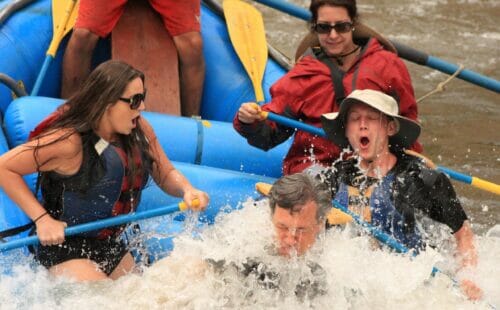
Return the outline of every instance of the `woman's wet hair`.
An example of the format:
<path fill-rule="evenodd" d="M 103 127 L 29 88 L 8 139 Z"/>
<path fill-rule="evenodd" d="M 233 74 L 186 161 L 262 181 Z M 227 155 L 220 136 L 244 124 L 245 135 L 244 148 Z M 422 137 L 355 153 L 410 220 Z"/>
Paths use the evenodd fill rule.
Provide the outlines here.
<path fill-rule="evenodd" d="M 350 18 L 351 18 L 352 22 L 356 21 L 358 17 L 357 9 L 356 0 L 312 0 L 309 9 L 311 13 L 311 19 L 310 23 L 313 24 L 317 22 L 319 8 L 323 6 L 329 6 L 342 7 L 346 9 Z"/>
<path fill-rule="evenodd" d="M 69 108 L 63 118 L 80 132 L 91 129 L 95 130 L 102 116 L 108 107 L 116 103 L 123 94 L 128 84 L 137 78 L 141 79 L 144 84 L 145 80 L 144 73 L 121 61 L 112 60 L 103 63 L 94 69 L 78 91 L 68 100 L 66 104 Z"/>
<path fill-rule="evenodd" d="M 331 193 L 326 185 L 305 172 L 304 172 L 294 174 L 285 176 L 276 181 L 271 188 L 269 195 L 269 204 L 271 208 L 271 212 L 273 215 L 277 205 L 281 208 L 289 210 L 291 213 L 300 212 L 301 206 L 313 200 L 317 205 L 316 219 L 319 221 L 325 219 L 327 214 L 331 208 Z"/>
<path fill-rule="evenodd" d="M 50 134 L 55 129 L 65 128 L 68 129 L 68 133 L 55 140 L 45 144 L 35 146 L 35 159 L 39 167 L 44 164 L 37 160 L 37 151 L 43 146 L 57 142 L 67 138 L 72 134 L 76 133 L 83 134 L 97 130 L 99 123 L 107 108 L 115 104 L 124 93 L 129 83 L 138 78 L 145 82 L 145 77 L 143 73 L 124 62 L 115 60 L 111 60 L 103 63 L 98 66 L 93 70 L 77 92 L 62 106 L 58 109 L 63 113 L 53 122 L 44 128 L 43 131 L 36 137 L 40 137 Z M 144 160 L 143 164 L 146 169 L 150 169 L 152 165 L 152 158 L 148 152 L 149 148 L 149 143 L 144 134 L 139 123 L 137 125 L 129 135 L 118 134 L 119 142 L 127 154 L 131 168 L 131 177 L 132 179 L 136 172 L 135 162 L 132 157 L 134 147 L 141 151 Z"/>

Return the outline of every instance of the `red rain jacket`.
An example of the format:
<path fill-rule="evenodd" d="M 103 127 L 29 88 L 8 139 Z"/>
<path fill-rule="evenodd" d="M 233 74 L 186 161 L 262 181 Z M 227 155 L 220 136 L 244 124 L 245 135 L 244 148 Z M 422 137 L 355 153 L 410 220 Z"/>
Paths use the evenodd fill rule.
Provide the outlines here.
<path fill-rule="evenodd" d="M 313 56 L 309 55 L 304 57 L 285 75 L 272 86 L 270 90 L 272 101 L 262 106 L 263 110 L 301 120 L 306 123 L 321 128 L 320 116 L 325 113 L 336 112 L 339 108 L 334 99 L 334 89 L 329 68 Z M 397 55 L 384 49 L 376 39 L 371 38 L 362 50 L 360 59 L 345 73 L 343 80 L 344 91 L 346 96 L 356 89 L 374 89 L 399 97 L 401 115 L 417 121 L 418 111 L 409 73 L 403 61 L 399 59 Z M 290 149 L 283 162 L 283 171 L 285 175 L 302 171 L 314 163 L 329 166 L 339 157 L 341 151 L 338 146 L 324 138 L 313 135 L 303 131 L 297 131 Z M 267 150 L 283 142 L 295 131 L 270 121 L 245 124 L 239 121 L 236 115 L 233 121 L 233 126 L 251 145 Z M 417 141 L 411 149 L 422 153 L 422 147 Z"/>

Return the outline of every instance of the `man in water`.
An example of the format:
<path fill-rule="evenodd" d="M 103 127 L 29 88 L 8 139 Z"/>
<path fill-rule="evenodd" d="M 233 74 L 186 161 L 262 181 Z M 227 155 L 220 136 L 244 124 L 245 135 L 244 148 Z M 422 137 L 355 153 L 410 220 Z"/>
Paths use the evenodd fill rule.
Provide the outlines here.
<path fill-rule="evenodd" d="M 292 291 L 299 300 L 311 299 L 316 296 L 326 294 L 327 288 L 323 267 L 312 261 L 302 259 L 308 251 L 313 246 L 325 229 L 327 213 L 331 210 L 331 197 L 328 187 L 304 171 L 283 177 L 276 181 L 271 188 L 268 194 L 273 228 L 275 232 L 275 245 L 271 252 L 287 259 L 296 259 L 297 264 L 289 265 L 293 269 L 284 268 L 281 260 L 279 266 L 272 262 L 264 262 L 266 258 L 258 258 L 250 257 L 239 263 L 233 262 L 227 263 L 226 259 L 220 260 L 206 260 L 215 272 L 230 279 L 236 272 L 241 281 L 256 281 L 261 288 L 274 290 L 280 295 L 287 295 Z M 268 189 L 263 189 L 264 193 Z"/>
<path fill-rule="evenodd" d="M 269 194 L 269 204 L 271 209 L 272 221 L 276 235 L 277 247 L 277 251 L 280 255 L 288 257 L 294 255 L 301 256 L 314 244 L 320 233 L 324 231 L 327 213 L 331 210 L 331 197 L 329 192 L 327 186 L 319 182 L 305 172 L 291 175 L 285 176 L 276 181 L 272 187 Z"/>

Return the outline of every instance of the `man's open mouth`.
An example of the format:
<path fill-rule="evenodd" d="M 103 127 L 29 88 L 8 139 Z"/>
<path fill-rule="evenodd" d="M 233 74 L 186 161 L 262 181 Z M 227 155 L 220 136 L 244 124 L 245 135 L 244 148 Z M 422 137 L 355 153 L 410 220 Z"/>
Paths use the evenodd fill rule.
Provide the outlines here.
<path fill-rule="evenodd" d="M 364 147 L 368 145 L 370 141 L 368 137 L 361 137 L 360 141 L 360 145 Z"/>

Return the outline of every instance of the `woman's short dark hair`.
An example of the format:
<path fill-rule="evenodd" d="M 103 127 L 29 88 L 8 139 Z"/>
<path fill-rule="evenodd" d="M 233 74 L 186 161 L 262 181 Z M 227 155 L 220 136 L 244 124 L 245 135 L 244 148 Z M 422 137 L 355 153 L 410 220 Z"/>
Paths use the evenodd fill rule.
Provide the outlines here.
<path fill-rule="evenodd" d="M 311 13 L 311 23 L 313 24 L 317 22 L 319 8 L 326 5 L 328 6 L 343 7 L 347 10 L 349 16 L 354 23 L 358 19 L 356 0 L 312 0 L 309 9 Z"/>
<path fill-rule="evenodd" d="M 319 221 L 326 218 L 327 213 L 331 210 L 331 193 L 326 185 L 305 172 L 304 172 L 294 174 L 285 176 L 277 180 L 273 185 L 269 194 L 269 204 L 273 215 L 277 204 L 281 208 L 289 210 L 291 213 L 300 211 L 300 207 L 313 200 L 317 205 L 316 219 Z"/>

